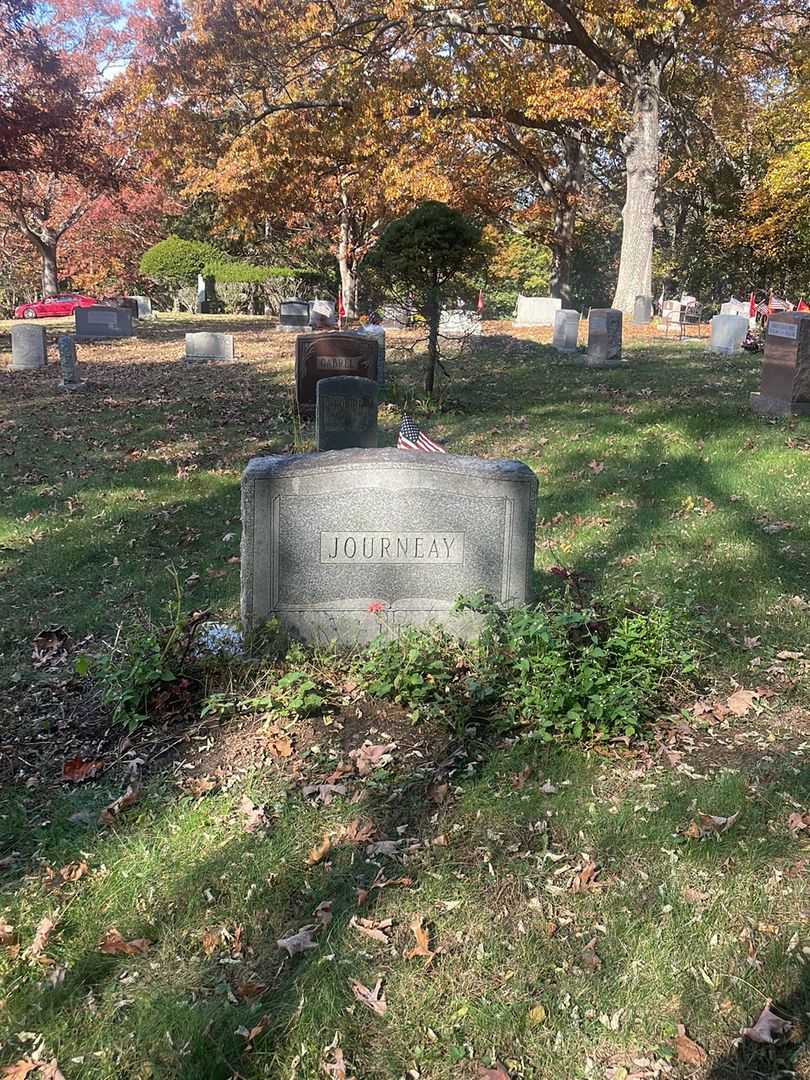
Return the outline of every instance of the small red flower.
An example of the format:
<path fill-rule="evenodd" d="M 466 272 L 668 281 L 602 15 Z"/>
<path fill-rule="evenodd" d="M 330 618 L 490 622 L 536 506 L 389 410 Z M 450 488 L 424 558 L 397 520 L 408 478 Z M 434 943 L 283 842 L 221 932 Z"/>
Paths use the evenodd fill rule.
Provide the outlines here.
<path fill-rule="evenodd" d="M 369 604 L 368 609 L 369 613 L 378 614 L 384 611 L 385 607 L 384 603 L 376 601 Z"/>

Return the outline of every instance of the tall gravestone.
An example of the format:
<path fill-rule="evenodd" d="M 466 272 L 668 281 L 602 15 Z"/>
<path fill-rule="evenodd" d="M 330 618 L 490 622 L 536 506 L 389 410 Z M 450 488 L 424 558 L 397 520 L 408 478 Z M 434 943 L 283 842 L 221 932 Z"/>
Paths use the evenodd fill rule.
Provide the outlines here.
<path fill-rule="evenodd" d="M 60 368 L 62 376 L 60 387 L 67 390 L 75 390 L 84 387 L 85 383 L 78 377 L 76 354 L 75 336 L 68 334 L 58 336 L 57 343 Z"/>
<path fill-rule="evenodd" d="M 45 368 L 47 361 L 47 343 L 46 332 L 43 327 L 26 323 L 22 323 L 12 326 L 11 335 L 12 362 L 10 366 L 10 370 L 35 370 Z"/>
<path fill-rule="evenodd" d="M 740 315 L 730 314 L 721 314 L 713 317 L 710 321 L 710 342 L 708 351 L 729 355 L 734 355 L 742 352 L 742 344 L 745 339 L 748 329 L 748 318 Z"/>
<path fill-rule="evenodd" d="M 315 410 L 317 382 L 321 379 L 341 375 L 357 376 L 379 382 L 378 344 L 375 338 L 348 332 L 325 332 L 300 335 L 296 340 L 296 364 L 295 369 L 296 401 L 302 416 L 312 416 Z"/>
<path fill-rule="evenodd" d="M 294 299 L 282 300 L 279 306 L 279 315 L 277 329 L 283 331 L 292 331 L 297 332 L 308 327 L 310 319 L 310 305 L 306 300 Z"/>
<path fill-rule="evenodd" d="M 552 297 L 538 297 L 518 295 L 512 326 L 517 327 L 544 326 L 553 326 L 555 312 L 561 309 L 562 305 L 561 299 Z"/>
<path fill-rule="evenodd" d="M 209 332 L 196 332 L 185 334 L 185 360 L 187 364 L 200 363 L 206 363 L 210 361 L 230 361 L 234 359 L 234 336 L 229 334 Z"/>
<path fill-rule="evenodd" d="M 555 313 L 554 322 L 553 347 L 559 351 L 571 353 L 577 350 L 578 335 L 580 319 L 580 313 L 569 309 L 561 309 Z"/>
<path fill-rule="evenodd" d="M 645 325 L 651 323 L 653 308 L 653 297 L 644 295 L 639 295 L 635 297 L 633 320 L 634 324 L 639 325 Z"/>
<path fill-rule="evenodd" d="M 784 312 L 771 315 L 768 320 L 760 393 L 751 394 L 751 406 L 756 413 L 768 416 L 810 416 L 810 312 Z"/>
<path fill-rule="evenodd" d="M 378 383 L 369 379 L 351 376 L 339 376 L 319 380 L 316 385 L 316 449 L 320 452 L 353 448 L 375 448 L 377 444 L 377 405 Z"/>
<path fill-rule="evenodd" d="M 622 312 L 617 309 L 598 309 L 592 308 L 589 313 L 588 332 L 588 346 L 585 364 L 590 367 L 616 367 L 622 364 L 621 350 L 622 346 Z"/>
<path fill-rule="evenodd" d="M 132 313 L 125 308 L 97 305 L 84 308 L 78 307 L 74 311 L 76 336 L 78 341 L 86 341 L 123 338 L 133 336 Z"/>
<path fill-rule="evenodd" d="M 242 618 L 248 633 L 275 616 L 287 631 L 305 640 L 333 640 L 347 644 L 369 640 L 381 632 L 393 634 L 402 626 L 438 622 L 465 636 L 476 633 L 481 618 L 453 613 L 456 598 L 484 592 L 507 606 L 531 600 L 537 485 L 535 474 L 523 463 L 391 449 L 376 449 L 253 459 L 242 477 Z"/>

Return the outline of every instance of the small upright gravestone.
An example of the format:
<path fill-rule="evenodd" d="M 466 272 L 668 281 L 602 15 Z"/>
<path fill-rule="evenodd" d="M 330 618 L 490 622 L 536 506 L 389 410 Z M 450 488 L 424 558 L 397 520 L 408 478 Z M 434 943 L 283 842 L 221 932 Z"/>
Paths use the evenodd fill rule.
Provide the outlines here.
<path fill-rule="evenodd" d="M 751 406 L 755 413 L 768 416 L 810 416 L 810 312 L 784 312 L 771 315 L 768 320 L 766 341 L 761 380 L 761 392 L 751 394 Z"/>
<path fill-rule="evenodd" d="M 152 305 L 149 297 L 138 295 L 127 298 L 135 302 L 136 308 L 136 317 L 140 319 L 147 319 L 153 317 Z"/>
<path fill-rule="evenodd" d="M 309 303 L 305 300 L 292 299 L 280 301 L 279 314 L 277 329 L 283 331 L 299 331 L 309 325 L 310 310 Z"/>
<path fill-rule="evenodd" d="M 185 334 L 185 360 L 187 364 L 198 363 L 204 363 L 210 361 L 229 361 L 234 359 L 234 335 L 219 333 L 197 332 Z"/>
<path fill-rule="evenodd" d="M 242 519 L 241 604 L 246 633 L 275 617 L 287 631 L 306 640 L 335 640 L 343 645 L 370 640 L 381 632 L 394 635 L 401 626 L 438 622 L 467 637 L 480 629 L 480 617 L 453 613 L 457 597 L 485 593 L 507 606 L 531 600 L 537 485 L 535 474 L 523 463 L 385 448 L 252 459 L 242 476 Z"/>
<path fill-rule="evenodd" d="M 374 448 L 377 444 L 377 383 L 369 379 L 350 376 L 340 376 L 318 380 L 316 386 L 316 450 L 320 452 L 353 448 Z"/>
<path fill-rule="evenodd" d="M 47 361 L 47 345 L 46 332 L 43 327 L 24 323 L 12 326 L 11 335 L 12 361 L 10 369 L 15 371 L 24 370 L 35 370 L 45 368 Z"/>
<path fill-rule="evenodd" d="M 554 321 L 553 347 L 559 351 L 571 353 L 576 352 L 580 319 L 580 313 L 576 311 L 567 309 L 562 309 L 555 312 Z"/>
<path fill-rule="evenodd" d="M 302 416 L 314 415 L 316 399 L 316 385 L 320 379 L 342 375 L 360 376 L 379 383 L 379 345 L 374 337 L 345 332 L 326 332 L 299 335 L 296 340 L 296 401 Z"/>
<path fill-rule="evenodd" d="M 621 352 L 622 342 L 622 312 L 617 309 L 592 309 L 589 314 L 588 331 L 588 349 L 585 364 L 590 367 L 616 367 L 622 364 Z"/>
<path fill-rule="evenodd" d="M 324 300 L 316 300 L 308 303 L 309 311 L 309 324 L 312 329 L 329 329 L 337 326 L 337 318 L 334 304 L 330 301 Z"/>
<path fill-rule="evenodd" d="M 481 320 L 480 316 L 465 309 L 448 309 L 440 312 L 439 335 L 449 338 L 462 338 L 481 335 Z"/>
<path fill-rule="evenodd" d="M 653 308 L 653 297 L 644 295 L 639 295 L 635 298 L 633 319 L 633 323 L 639 325 L 645 325 L 651 323 Z"/>
<path fill-rule="evenodd" d="M 742 344 L 748 330 L 748 318 L 740 315 L 730 314 L 721 314 L 713 317 L 710 321 L 710 342 L 708 351 L 729 355 L 734 355 L 742 352 Z"/>
<path fill-rule="evenodd" d="M 518 295 L 512 323 L 513 327 L 546 326 L 554 326 L 554 313 L 562 307 L 561 299 L 553 297 L 539 297 Z"/>
<path fill-rule="evenodd" d="M 412 316 L 410 312 L 406 307 L 398 305 L 387 305 L 382 308 L 380 325 L 387 329 L 399 330 L 408 328 L 412 323 Z"/>
<path fill-rule="evenodd" d="M 62 380 L 59 387 L 68 390 L 75 390 L 84 387 L 85 383 L 78 378 L 77 371 L 75 337 L 69 334 L 63 334 L 58 337 L 57 343 Z"/>
<path fill-rule="evenodd" d="M 123 338 L 133 336 L 132 319 L 131 311 L 123 308 L 94 305 L 86 308 L 77 307 L 74 312 L 76 337 L 80 341 L 86 341 Z"/>

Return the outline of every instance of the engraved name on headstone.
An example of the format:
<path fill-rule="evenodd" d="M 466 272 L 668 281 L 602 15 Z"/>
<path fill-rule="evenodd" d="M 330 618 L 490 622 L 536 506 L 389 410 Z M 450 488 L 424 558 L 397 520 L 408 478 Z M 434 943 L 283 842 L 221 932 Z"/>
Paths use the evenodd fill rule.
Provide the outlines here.
<path fill-rule="evenodd" d="M 782 312 L 772 314 L 768 320 L 760 393 L 751 394 L 751 406 L 756 413 L 768 416 L 810 416 L 810 312 Z"/>
<path fill-rule="evenodd" d="M 613 367 L 621 365 L 622 329 L 622 312 L 617 309 L 602 309 L 592 308 L 589 315 L 588 332 L 588 349 L 585 364 L 590 367 Z"/>
<path fill-rule="evenodd" d="M 277 328 L 284 331 L 297 331 L 307 327 L 310 320 L 310 306 L 307 301 L 296 299 L 282 300 L 279 307 L 279 316 Z"/>
<path fill-rule="evenodd" d="M 81 341 L 88 341 L 115 338 L 123 338 L 133 336 L 132 315 L 130 311 L 124 308 L 99 305 L 94 305 L 86 308 L 78 307 L 74 311 L 76 338 Z"/>
<path fill-rule="evenodd" d="M 378 343 L 374 337 L 347 332 L 331 332 L 327 331 L 297 336 L 296 341 L 296 401 L 302 416 L 312 416 L 315 410 L 317 382 L 323 378 L 338 375 L 353 375 L 379 382 Z"/>
<path fill-rule="evenodd" d="M 377 383 L 369 379 L 352 376 L 339 376 L 319 380 L 316 385 L 316 448 L 319 452 L 355 448 L 372 448 L 377 446 Z"/>
<path fill-rule="evenodd" d="M 554 323 L 553 346 L 560 352 L 573 352 L 577 351 L 577 345 L 580 317 L 580 313 L 569 309 L 562 309 L 555 312 Z"/>
<path fill-rule="evenodd" d="M 248 632 L 275 616 L 290 633 L 306 640 L 333 640 L 350 645 L 405 626 L 439 621 L 464 636 L 476 633 L 481 618 L 452 611 L 458 596 L 484 592 L 505 604 L 521 604 L 531 600 L 537 478 L 523 463 L 388 449 L 372 449 L 252 459 L 242 477 L 242 616 Z"/>
<path fill-rule="evenodd" d="M 10 366 L 10 370 L 35 370 L 45 368 L 47 361 L 47 343 L 46 332 L 43 327 L 24 323 L 12 326 L 11 337 L 12 362 Z"/>

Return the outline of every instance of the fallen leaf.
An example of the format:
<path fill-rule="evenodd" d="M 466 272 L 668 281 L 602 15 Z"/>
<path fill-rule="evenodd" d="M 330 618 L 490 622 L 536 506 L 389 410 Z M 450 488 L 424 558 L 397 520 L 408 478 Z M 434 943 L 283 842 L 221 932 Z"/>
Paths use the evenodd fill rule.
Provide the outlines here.
<path fill-rule="evenodd" d="M 445 783 L 438 783 L 430 786 L 428 790 L 428 795 L 432 802 L 439 806 L 444 803 L 447 797 L 449 790 L 449 784 Z"/>
<path fill-rule="evenodd" d="M 429 937 L 426 929 L 424 925 L 424 919 L 422 915 L 415 915 L 410 925 L 410 928 L 414 935 L 416 943 L 412 948 L 405 950 L 404 957 L 409 960 L 419 957 L 424 957 L 427 961 L 427 967 L 431 964 L 436 954 L 429 946 Z"/>
<path fill-rule="evenodd" d="M 583 949 L 580 955 L 580 962 L 585 969 L 590 972 L 596 972 L 601 966 L 601 961 L 595 950 L 597 939 L 595 936 Z"/>
<path fill-rule="evenodd" d="M 309 866 L 319 863 L 330 851 L 332 846 L 332 841 L 329 834 L 325 834 L 320 844 L 312 847 L 309 852 L 305 863 Z"/>
<path fill-rule="evenodd" d="M 760 646 L 760 636 L 744 636 L 743 641 L 744 647 L 749 650 L 752 650 Z"/>
<path fill-rule="evenodd" d="M 43 953 L 51 933 L 55 927 L 56 921 L 49 916 L 44 916 L 40 921 L 36 929 L 34 938 L 32 942 L 25 951 L 26 955 L 34 958 L 39 956 Z"/>
<path fill-rule="evenodd" d="M 727 832 L 736 822 L 740 814 L 740 810 L 728 817 L 699 813 L 698 819 L 692 821 L 686 830 L 686 836 L 695 839 L 699 839 L 713 834 L 717 835 Z"/>
<path fill-rule="evenodd" d="M 108 930 L 98 946 L 99 951 L 111 956 L 131 956 L 146 955 L 151 943 L 145 939 L 134 939 L 129 942 L 125 941 L 117 929 L 113 927 Z"/>
<path fill-rule="evenodd" d="M 349 923 L 350 928 L 354 929 L 368 937 L 374 940 L 387 945 L 391 942 L 388 936 L 384 931 L 392 926 L 393 920 L 390 918 L 379 922 L 369 919 L 353 916 Z"/>
<path fill-rule="evenodd" d="M 81 757 L 77 756 L 64 762 L 62 768 L 62 775 L 63 779 L 72 783 L 80 783 L 96 776 L 104 767 L 103 761 L 85 761 Z"/>
<path fill-rule="evenodd" d="M 311 924 L 301 928 L 298 932 L 285 938 L 276 940 L 278 947 L 287 951 L 289 957 L 299 954 L 318 947 L 318 943 L 312 940 L 312 936 L 313 932 L 317 932 L 318 926 Z"/>
<path fill-rule="evenodd" d="M 133 785 L 129 785 L 124 793 L 102 810 L 99 816 L 99 821 L 104 824 L 113 824 L 121 812 L 137 803 L 140 797 L 140 788 Z"/>
<path fill-rule="evenodd" d="M 685 1026 L 678 1023 L 677 1034 L 674 1040 L 674 1045 L 678 1061 L 683 1064 L 695 1067 L 701 1066 L 707 1059 L 706 1051 L 702 1047 L 687 1036 Z"/>
<path fill-rule="evenodd" d="M 589 469 L 596 474 L 601 473 L 604 469 L 604 462 L 602 461 L 592 460 L 588 465 Z"/>
<path fill-rule="evenodd" d="M 320 802 L 327 806 L 330 805 L 335 796 L 347 794 L 347 790 L 346 786 L 342 784 L 326 783 L 306 785 L 302 789 L 304 796 L 309 797 L 315 796 L 315 800 Z"/>
<path fill-rule="evenodd" d="M 799 652 L 787 650 L 783 650 L 776 653 L 776 658 L 780 660 L 787 660 L 796 661 L 804 659 L 804 652 Z"/>
<path fill-rule="evenodd" d="M 212 955 L 220 945 L 222 936 L 220 928 L 216 930 L 207 930 L 203 932 L 202 939 L 202 944 L 203 952 L 208 956 Z"/>
<path fill-rule="evenodd" d="M 755 700 L 760 696 L 757 692 L 743 689 L 739 689 L 727 698 L 726 702 L 726 706 L 735 716 L 740 717 L 744 716 L 750 709 L 753 705 Z"/>
<path fill-rule="evenodd" d="M 342 1049 L 338 1046 L 334 1044 L 324 1049 L 324 1055 L 332 1053 L 333 1061 L 329 1062 L 324 1058 L 322 1061 L 322 1069 L 328 1080 L 349 1080 L 344 1055 Z"/>
<path fill-rule="evenodd" d="M 789 815 L 787 824 L 790 831 L 795 834 L 810 828 L 810 812 L 801 813 L 795 812 Z"/>
<path fill-rule="evenodd" d="M 378 1016 L 383 1018 L 387 1009 L 387 1003 L 382 988 L 382 979 L 378 980 L 373 989 L 370 989 L 356 980 L 350 980 L 350 987 L 355 998 Z"/>
<path fill-rule="evenodd" d="M 316 908 L 313 913 L 322 927 L 327 927 L 332 921 L 333 915 L 332 911 L 334 900 L 323 900 Z"/>
<path fill-rule="evenodd" d="M 394 749 L 396 744 L 392 743 L 385 745 L 364 743 L 362 747 L 350 752 L 349 756 L 354 762 L 356 770 L 361 777 L 366 777 L 377 768 L 386 765 L 391 759 L 390 751 Z"/>
<path fill-rule="evenodd" d="M 570 885 L 571 891 L 576 893 L 590 890 L 596 886 L 595 877 L 598 872 L 598 866 L 589 858 L 575 875 Z"/>
<path fill-rule="evenodd" d="M 245 821 L 244 828 L 245 832 L 252 833 L 267 824 L 264 805 L 256 806 L 247 795 L 242 795 L 239 805 L 239 811 L 245 815 Z"/>
<path fill-rule="evenodd" d="M 12 1078 L 12 1080 L 21 1080 L 31 1072 L 39 1067 L 38 1063 L 33 1062 L 27 1059 L 20 1059 L 14 1064 L 2 1067 L 2 1075 L 6 1077 Z"/>
<path fill-rule="evenodd" d="M 379 855 L 390 856 L 394 856 L 398 855 L 402 847 L 403 841 L 387 840 L 382 840 L 368 844 L 366 848 L 366 856 L 371 857 Z"/>
<path fill-rule="evenodd" d="M 32 663 L 35 668 L 40 668 L 61 662 L 66 659 L 68 636 L 60 626 L 59 628 L 44 630 L 32 641 Z"/>
<path fill-rule="evenodd" d="M 770 1008 L 770 1001 L 763 1009 L 753 1027 L 744 1029 L 742 1034 L 752 1041 L 759 1043 L 773 1043 L 790 1031 L 793 1023 L 776 1015 Z"/>
<path fill-rule="evenodd" d="M 80 880 L 89 870 L 88 864 L 82 860 L 66 864 L 57 871 L 49 870 L 50 884 L 63 884 Z"/>
<path fill-rule="evenodd" d="M 258 982 L 246 981 L 236 985 L 236 995 L 244 1002 L 250 1003 L 260 998 L 267 988 L 266 985 Z"/>
<path fill-rule="evenodd" d="M 375 831 L 375 826 L 372 822 L 361 823 L 359 819 L 354 819 L 345 826 L 340 831 L 338 838 L 340 843 L 366 843 L 373 835 Z"/>
<path fill-rule="evenodd" d="M 217 781 L 211 777 L 207 776 L 201 777 L 185 777 L 182 783 L 182 788 L 194 797 L 200 797 L 215 789 L 218 785 Z"/>
<path fill-rule="evenodd" d="M 268 1029 L 269 1025 L 269 1017 L 264 1015 L 255 1026 L 250 1029 L 242 1028 L 238 1029 L 237 1033 L 242 1034 L 248 1045 L 251 1043 Z"/>
<path fill-rule="evenodd" d="M 10 924 L 6 923 L 4 919 L 0 917 L 0 946 L 6 946 L 14 944 L 15 937 L 14 928 Z"/>
<path fill-rule="evenodd" d="M 537 1026 L 541 1024 L 546 1020 L 547 1014 L 546 1010 L 543 1006 L 538 1004 L 530 1009 L 528 1013 L 528 1017 L 529 1023 L 533 1026 Z"/>
<path fill-rule="evenodd" d="M 285 759 L 291 756 L 293 751 L 292 743 L 289 737 L 283 736 L 273 736 L 268 739 L 268 747 L 271 753 L 276 757 Z"/>
<path fill-rule="evenodd" d="M 48 1063 L 40 1064 L 40 1080 L 65 1080 L 64 1075 L 58 1067 L 57 1059 L 53 1059 Z"/>
<path fill-rule="evenodd" d="M 704 903 L 710 899 L 710 894 L 701 891 L 690 886 L 686 886 L 683 891 L 683 898 L 689 903 L 697 904 Z"/>
<path fill-rule="evenodd" d="M 479 1066 L 476 1076 L 477 1080 L 510 1080 L 510 1077 L 504 1066 L 497 1062 L 493 1068 L 483 1066 Z"/>

